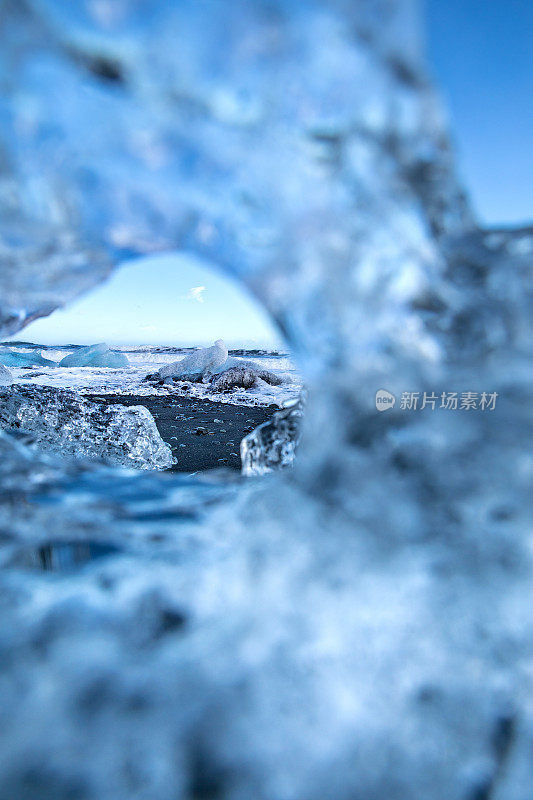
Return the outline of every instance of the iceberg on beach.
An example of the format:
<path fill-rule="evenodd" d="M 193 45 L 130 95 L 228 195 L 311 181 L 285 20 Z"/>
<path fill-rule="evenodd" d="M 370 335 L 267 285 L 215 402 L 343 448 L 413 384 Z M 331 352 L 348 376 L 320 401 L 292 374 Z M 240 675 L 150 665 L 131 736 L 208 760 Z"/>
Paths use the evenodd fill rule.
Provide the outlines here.
<path fill-rule="evenodd" d="M 216 391 L 229 391 L 235 388 L 241 388 L 248 389 L 257 386 L 259 380 L 271 385 L 278 386 L 283 383 L 283 379 L 271 371 L 263 369 L 260 365 L 255 365 L 251 362 L 244 360 L 229 358 L 221 371 L 212 376 L 210 383 Z"/>
<path fill-rule="evenodd" d="M 10 371 L 4 365 L 0 363 L 0 386 L 6 386 L 12 384 L 13 380 L 13 377 Z"/>
<path fill-rule="evenodd" d="M 59 367 L 97 367 L 120 368 L 129 366 L 129 359 L 122 353 L 118 353 L 111 350 L 106 343 L 100 343 L 80 348 L 63 358 L 59 363 Z"/>
<path fill-rule="evenodd" d="M 12 367 L 24 367 L 40 366 L 53 367 L 58 366 L 56 362 L 52 360 L 44 358 L 39 352 L 23 352 L 7 350 L 3 351 L 0 347 L 0 364 Z"/>
<path fill-rule="evenodd" d="M 153 380 L 166 383 L 175 380 L 201 381 L 205 383 L 211 383 L 216 391 L 228 391 L 234 388 L 251 388 L 257 385 L 258 379 L 273 385 L 279 385 L 284 381 L 279 376 L 252 361 L 228 356 L 228 350 L 223 340 L 219 339 L 210 348 L 202 348 L 180 360 L 164 366 L 155 374 L 147 376 L 147 380 Z"/>
<path fill-rule="evenodd" d="M 199 379 L 215 373 L 224 365 L 228 358 L 228 350 L 223 340 L 219 339 L 210 347 L 200 349 L 180 360 L 164 366 L 153 376 L 164 381 L 168 379 L 191 379 L 195 378 Z"/>

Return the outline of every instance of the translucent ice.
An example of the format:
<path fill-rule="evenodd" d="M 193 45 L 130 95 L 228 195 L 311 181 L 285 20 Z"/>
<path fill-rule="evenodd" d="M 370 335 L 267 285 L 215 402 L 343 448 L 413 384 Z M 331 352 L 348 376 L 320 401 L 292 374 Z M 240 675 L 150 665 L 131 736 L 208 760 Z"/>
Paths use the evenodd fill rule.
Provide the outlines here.
<path fill-rule="evenodd" d="M 41 451 L 79 458 L 101 459 L 109 463 L 140 469 L 165 469 L 174 463 L 169 446 L 162 441 L 151 413 L 143 406 L 130 407 L 111 405 L 104 408 L 72 392 L 44 387 L 17 386 L 0 390 L 0 425 L 7 431 L 29 432 Z"/>
<path fill-rule="evenodd" d="M 190 379 L 194 377 L 203 377 L 211 375 L 225 363 L 228 357 L 228 350 L 223 340 L 219 339 L 210 347 L 200 349 L 180 360 L 164 366 L 156 374 L 159 379 L 164 380 L 171 378 L 182 379 Z"/>
<path fill-rule="evenodd" d="M 59 363 L 59 367 L 96 367 L 119 368 L 125 367 L 129 365 L 129 361 L 126 355 L 122 353 L 110 350 L 106 343 L 101 343 L 80 348 L 63 358 Z"/>
<path fill-rule="evenodd" d="M 53 367 L 57 366 L 56 362 L 52 360 L 44 358 L 41 354 L 35 351 L 28 352 L 20 351 L 11 351 L 0 348 L 0 364 L 13 367 L 23 367 L 40 366 Z"/>
<path fill-rule="evenodd" d="M 10 385 L 13 381 L 13 377 L 10 371 L 4 365 L 0 363 L 0 385 L 3 386 Z"/>
<path fill-rule="evenodd" d="M 410 0 L 198 0 L 180 3 L 27 1 L 1 4 L 0 326 L 10 333 L 102 280 L 112 262 L 156 250 L 192 250 L 243 281 L 271 314 L 303 370 L 310 395 L 295 467 L 236 487 L 208 478 L 119 471 L 42 455 L 19 438 L 0 432 L 0 561 L 2 700 L 0 707 L 0 796 L 10 798 L 109 800 L 190 798 L 294 800 L 528 798 L 533 784 L 532 535 L 532 229 L 485 231 L 478 227 L 457 179 L 443 112 L 423 68 L 416 4 Z M 110 542 L 122 554 L 62 579 L 16 568 L 18 551 L 56 545 L 58 541 Z M 493 413 L 394 409 L 376 413 L 376 390 L 391 392 L 496 391 L 499 396 Z"/>
<path fill-rule="evenodd" d="M 247 476 L 263 475 L 278 469 L 293 465 L 300 437 L 303 412 L 301 403 L 296 403 L 272 415 L 272 419 L 265 422 L 256 428 L 241 441 L 240 449 L 243 474 Z"/>

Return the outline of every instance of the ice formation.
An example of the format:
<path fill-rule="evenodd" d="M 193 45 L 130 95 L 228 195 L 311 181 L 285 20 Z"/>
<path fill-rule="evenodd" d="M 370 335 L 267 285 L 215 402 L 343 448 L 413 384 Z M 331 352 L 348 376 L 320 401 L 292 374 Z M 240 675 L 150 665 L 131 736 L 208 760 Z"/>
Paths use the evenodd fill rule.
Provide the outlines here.
<path fill-rule="evenodd" d="M 0 390 L 0 426 L 8 432 L 15 431 L 30 434 L 32 439 L 43 452 L 53 453 L 68 457 L 102 459 L 110 464 L 120 465 L 140 469 L 166 469 L 174 463 L 170 448 L 161 438 L 152 415 L 145 407 L 113 405 L 104 408 L 72 392 L 42 387 L 16 386 Z"/>
<path fill-rule="evenodd" d="M 185 379 L 202 378 L 210 376 L 225 363 L 228 357 L 228 351 L 224 341 L 220 339 L 215 342 L 213 346 L 206 348 L 201 348 L 182 359 L 164 366 L 156 373 L 157 378 L 164 381 L 170 379 Z"/>
<path fill-rule="evenodd" d="M 13 377 L 11 372 L 5 366 L 0 363 L 0 386 L 4 386 L 9 385 L 13 382 Z"/>
<path fill-rule="evenodd" d="M 272 419 L 263 423 L 256 428 L 241 441 L 240 448 L 243 474 L 249 477 L 261 475 L 286 467 L 293 466 L 300 438 L 303 413 L 302 402 L 295 402 L 283 410 L 274 413 Z"/>
<path fill-rule="evenodd" d="M 77 349 L 72 353 L 64 357 L 59 363 L 59 367 L 90 367 L 121 368 L 129 365 L 129 361 L 126 355 L 122 353 L 110 350 L 106 343 L 100 343 Z"/>
<path fill-rule="evenodd" d="M 533 784 L 532 657 L 531 424 L 532 230 L 480 230 L 457 181 L 440 105 L 424 73 L 415 4 L 407 0 L 288 0 L 175 3 L 70 3 L 42 0 L 3 3 L 0 234 L 2 252 L 0 325 L 6 335 L 103 279 L 110 261 L 164 248 L 199 253 L 244 282 L 270 311 L 304 371 L 310 398 L 295 468 L 237 487 L 190 477 L 136 474 L 48 457 L 5 432 L 0 437 L 2 676 L 0 794 L 8 798 L 98 799 L 337 800 L 397 798 L 523 800 Z M 111 541 L 117 553 L 62 578 L 9 566 L 21 550 L 50 546 L 58 541 Z M 377 414 L 374 395 L 379 388 L 392 392 L 498 392 L 494 413 L 393 409 Z"/>
<path fill-rule="evenodd" d="M 40 353 L 33 351 L 29 352 L 19 351 L 11 351 L 0 348 L 0 364 L 13 367 L 24 367 L 41 366 L 52 367 L 57 366 L 55 362 L 49 359 L 44 358 Z"/>
<path fill-rule="evenodd" d="M 213 347 L 200 349 L 180 360 L 164 366 L 155 373 L 147 376 L 147 380 L 158 383 L 169 383 L 174 380 L 210 383 L 216 393 L 229 391 L 237 387 L 247 389 L 257 386 L 259 380 L 278 387 L 283 382 L 282 378 L 273 372 L 250 360 L 228 356 L 228 351 L 222 339 L 217 341 Z"/>
<path fill-rule="evenodd" d="M 280 385 L 282 382 L 281 378 L 268 370 L 260 369 L 244 365 L 246 366 L 232 366 L 225 369 L 216 375 L 212 376 L 211 383 L 215 391 L 228 391 L 236 387 L 241 387 L 246 389 L 251 388 L 257 385 L 258 380 L 262 380 L 272 385 Z"/>

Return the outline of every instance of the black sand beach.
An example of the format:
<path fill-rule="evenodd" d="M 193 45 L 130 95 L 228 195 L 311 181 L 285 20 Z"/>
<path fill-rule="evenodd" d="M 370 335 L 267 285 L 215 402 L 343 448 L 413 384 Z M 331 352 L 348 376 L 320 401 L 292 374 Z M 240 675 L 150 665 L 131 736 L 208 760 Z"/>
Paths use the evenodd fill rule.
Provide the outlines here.
<path fill-rule="evenodd" d="M 161 436 L 170 446 L 178 462 L 170 471 L 193 472 L 224 467 L 241 471 L 240 451 L 240 441 L 246 434 L 271 417 L 278 407 L 273 405 L 266 407 L 246 407 L 223 403 L 179 397 L 120 395 L 85 395 L 88 399 L 106 404 L 143 405 L 152 413 Z"/>

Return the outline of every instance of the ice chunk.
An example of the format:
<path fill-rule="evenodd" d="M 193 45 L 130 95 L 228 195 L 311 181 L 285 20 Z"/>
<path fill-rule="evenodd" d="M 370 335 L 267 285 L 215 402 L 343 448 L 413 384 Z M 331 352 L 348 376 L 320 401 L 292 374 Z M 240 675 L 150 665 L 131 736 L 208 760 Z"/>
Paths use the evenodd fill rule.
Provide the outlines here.
<path fill-rule="evenodd" d="M 273 415 L 272 419 L 265 422 L 256 428 L 241 441 L 241 451 L 242 471 L 244 475 L 249 476 L 262 475 L 293 464 L 300 437 L 300 431 L 303 412 L 302 401 L 297 402 Z"/>
<path fill-rule="evenodd" d="M 213 388 L 217 391 L 228 391 L 236 387 L 248 389 L 257 385 L 258 380 L 262 380 L 271 385 L 281 385 L 282 379 L 273 373 L 260 367 L 256 368 L 249 366 L 233 366 L 212 377 L 211 381 Z"/>
<path fill-rule="evenodd" d="M 0 363 L 0 386 L 4 386 L 9 385 L 13 382 L 13 377 L 10 371 L 4 365 Z"/>
<path fill-rule="evenodd" d="M 225 363 L 228 358 L 228 350 L 223 340 L 219 339 L 210 347 L 200 349 L 180 360 L 164 366 L 155 374 L 159 379 L 164 380 L 172 378 L 184 379 L 188 379 L 207 376 L 212 374 Z"/>
<path fill-rule="evenodd" d="M 283 379 L 260 365 L 252 361 L 228 356 L 227 348 L 222 340 L 218 340 L 212 347 L 199 350 L 179 361 L 166 365 L 153 375 L 146 376 L 148 380 L 167 382 L 173 380 L 182 380 L 210 382 L 216 391 L 228 391 L 236 387 L 248 389 L 257 385 L 258 380 L 262 380 L 271 385 L 281 385 Z"/>
<path fill-rule="evenodd" d="M 52 360 L 44 358 L 41 353 L 34 351 L 33 352 L 4 350 L 0 347 L 0 364 L 13 367 L 25 367 L 40 366 L 53 367 L 58 366 L 56 362 Z"/>
<path fill-rule="evenodd" d="M 152 416 L 146 407 L 113 405 L 103 407 L 72 392 L 45 387 L 16 386 L 12 388 L 0 390 L 0 425 L 8 431 L 19 430 L 30 433 L 41 450 L 79 458 L 97 458 L 113 464 L 142 469 L 165 469 L 175 463 L 170 448 L 161 438 Z"/>
<path fill-rule="evenodd" d="M 220 367 L 213 371 L 213 375 L 219 375 L 231 369 L 246 369 L 254 373 L 256 377 L 266 381 L 272 385 L 281 385 L 284 379 L 271 371 L 266 369 L 260 364 L 252 360 L 230 356 L 227 359 Z"/>
<path fill-rule="evenodd" d="M 119 368 L 129 366 L 129 360 L 125 354 L 111 351 L 106 343 L 100 343 L 80 348 L 66 356 L 59 362 L 59 367 L 96 367 Z"/>
<path fill-rule="evenodd" d="M 217 391 L 228 391 L 237 387 L 248 389 L 256 385 L 257 377 L 253 370 L 243 367 L 233 367 L 215 376 L 212 380 L 213 388 Z"/>

